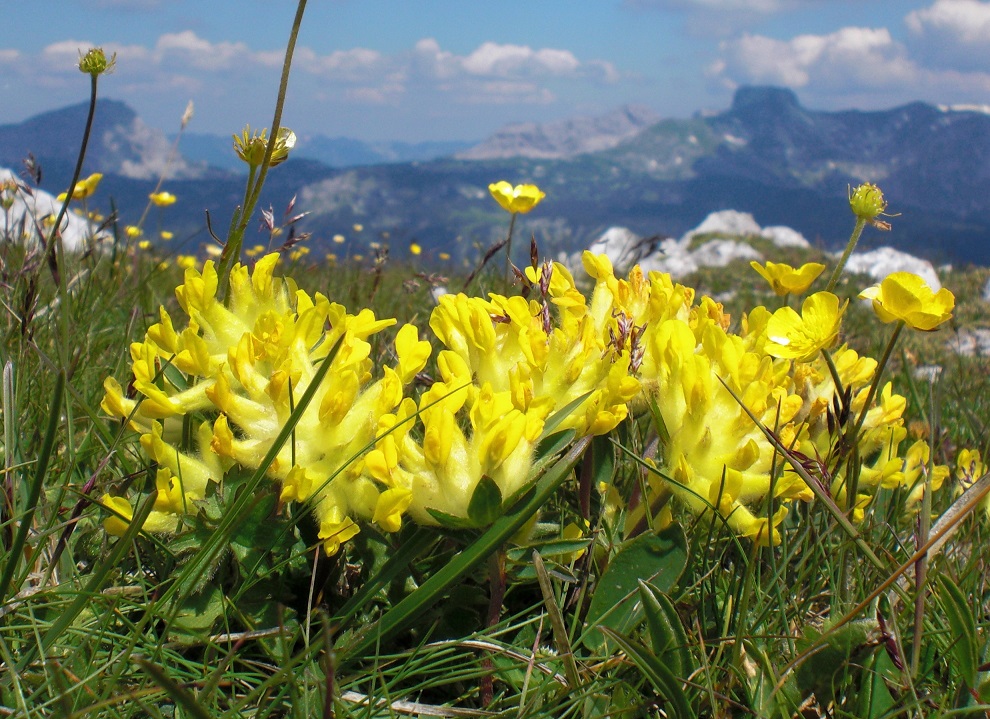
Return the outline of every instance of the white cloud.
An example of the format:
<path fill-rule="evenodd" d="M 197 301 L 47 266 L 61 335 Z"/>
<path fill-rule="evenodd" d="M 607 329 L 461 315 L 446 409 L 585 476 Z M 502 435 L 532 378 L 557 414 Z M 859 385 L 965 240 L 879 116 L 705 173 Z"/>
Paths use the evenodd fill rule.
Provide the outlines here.
<path fill-rule="evenodd" d="M 743 84 L 771 84 L 806 90 L 805 96 L 828 106 L 882 107 L 918 100 L 940 103 L 983 102 L 990 89 L 990 72 L 948 68 L 927 64 L 912 51 L 914 45 L 899 43 L 886 28 L 847 27 L 826 35 L 802 35 L 783 40 L 748 33 L 720 44 L 720 57 L 710 64 L 707 74 L 725 86 L 733 88 Z M 914 23 L 932 23 L 931 16 L 917 15 L 909 22 Z M 938 0 L 934 8 L 941 2 L 957 2 L 961 0 Z"/>
<path fill-rule="evenodd" d="M 387 120 L 404 131 L 403 122 L 413 127 L 418 118 L 430 118 L 427 134 L 435 136 L 442 125 L 449 132 L 465 134 L 469 125 L 453 118 L 481 118 L 484 127 L 531 116 L 522 106 L 559 106 L 558 114 L 572 96 L 591 93 L 598 99 L 627 76 L 605 59 L 582 59 L 566 48 L 484 42 L 461 53 L 445 48 L 434 38 L 426 37 L 404 50 L 387 53 L 364 47 L 342 48 L 327 52 L 304 46 L 296 48 L 286 108 L 288 114 L 300 113 L 311 127 L 347 122 L 357 135 L 370 126 L 372 132 L 383 132 L 384 123 L 375 107 L 402 108 Z M 101 95 L 128 101 L 152 123 L 165 122 L 172 112 L 180 112 L 191 97 L 202 110 L 202 117 L 224 118 L 223 124 L 264 123 L 274 98 L 283 59 L 282 50 L 256 49 L 243 42 L 209 39 L 192 30 L 164 33 L 147 45 L 104 45 L 105 51 L 118 53 L 116 73 L 101 81 Z M 25 114 L 78 101 L 84 84 L 77 68 L 81 50 L 94 46 L 93 42 L 67 39 L 30 53 L 0 48 L 0 65 L 5 79 L 37 90 Z M 485 113 L 484 106 L 500 108 L 498 112 Z"/>
<path fill-rule="evenodd" d="M 572 73 L 580 67 L 580 63 L 574 55 L 567 50 L 545 49 L 535 50 L 526 46 L 485 42 L 460 62 L 464 70 L 473 75 L 505 77 L 522 74 L 529 75 L 543 72 L 556 75 Z"/>
<path fill-rule="evenodd" d="M 788 40 L 780 40 L 758 35 L 745 34 L 737 39 L 721 43 L 722 58 L 711 67 L 712 73 L 735 83 L 767 83 L 799 88 L 814 84 L 817 89 L 832 88 L 854 88 L 860 90 L 909 83 L 917 78 L 919 70 L 908 57 L 903 46 L 895 41 L 886 28 L 847 27 L 827 35 L 801 35 Z"/>
<path fill-rule="evenodd" d="M 909 32 L 909 43 L 913 51 L 929 66 L 962 70 L 990 70 L 990 3 L 976 0 L 938 0 L 931 6 L 910 12 L 904 19 Z"/>

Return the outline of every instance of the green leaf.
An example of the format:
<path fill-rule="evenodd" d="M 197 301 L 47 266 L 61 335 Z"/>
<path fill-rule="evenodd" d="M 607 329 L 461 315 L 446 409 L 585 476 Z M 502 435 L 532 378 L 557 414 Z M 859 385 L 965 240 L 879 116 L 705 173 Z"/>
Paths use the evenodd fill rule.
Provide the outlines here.
<path fill-rule="evenodd" d="M 602 484 L 611 484 L 616 464 L 614 448 L 610 436 L 597 436 L 592 443 L 592 469 L 591 480 L 593 489 Z"/>
<path fill-rule="evenodd" d="M 475 527 L 474 523 L 466 519 L 431 508 L 426 508 L 426 511 L 443 527 L 450 529 L 470 529 Z"/>
<path fill-rule="evenodd" d="M 210 586 L 207 590 L 200 593 L 184 599 L 177 609 L 176 614 L 169 626 L 170 631 L 178 635 L 172 637 L 181 639 L 181 634 L 201 636 L 209 632 L 223 613 L 224 609 L 224 602 L 222 592 L 215 586 Z"/>
<path fill-rule="evenodd" d="M 652 584 L 639 580 L 639 595 L 650 636 L 654 655 L 669 668 L 676 677 L 685 677 L 691 674 L 694 668 L 688 649 L 688 640 L 679 616 L 669 598 Z"/>
<path fill-rule="evenodd" d="M 626 542 L 613 559 L 597 584 L 586 620 L 589 628 L 606 627 L 622 633 L 628 633 L 642 618 L 643 608 L 637 598 L 640 579 L 649 582 L 661 591 L 669 591 L 676 583 L 686 567 L 688 555 L 686 539 L 682 528 L 678 525 L 673 525 L 655 535 L 642 535 Z M 584 635 L 584 643 L 591 648 L 600 648 L 604 638 L 599 632 L 587 631 Z"/>
<path fill-rule="evenodd" d="M 798 685 L 803 697 L 814 693 L 820 704 L 826 704 L 833 699 L 837 687 L 844 687 L 859 676 L 861 669 L 878 647 L 876 643 L 877 623 L 872 618 L 845 623 L 833 631 L 827 630 L 822 632 L 810 627 L 805 628 L 805 637 L 797 643 L 799 651 L 818 645 L 824 636 L 825 641 L 821 649 L 812 654 L 798 666 L 796 676 Z M 859 685 L 858 680 L 853 686 Z"/>
<path fill-rule="evenodd" d="M 601 627 L 601 631 L 605 634 L 620 647 L 660 694 L 665 699 L 672 705 L 668 708 L 665 707 L 667 716 L 682 718 L 687 717 L 696 717 L 695 713 L 690 705 L 679 681 L 668 668 L 639 643 L 624 636 L 607 627 Z"/>
<path fill-rule="evenodd" d="M 884 680 L 884 676 L 894 676 L 897 671 L 886 652 L 878 652 L 867 662 L 861 683 L 858 699 L 858 707 L 857 716 L 867 719 L 880 719 L 880 717 L 889 716 L 896 703 Z"/>
<path fill-rule="evenodd" d="M 949 651 L 955 660 L 955 669 L 970 688 L 976 688 L 979 662 L 979 652 L 977 644 L 977 629 L 972 610 L 964 594 L 954 582 L 946 576 L 942 575 L 937 578 L 937 597 L 949 623 Z"/>
<path fill-rule="evenodd" d="M 486 526 L 492 523 L 497 517 L 501 515 L 502 499 L 501 491 L 495 481 L 487 476 L 482 476 L 471 497 L 468 507 L 468 518 L 477 526 Z"/>

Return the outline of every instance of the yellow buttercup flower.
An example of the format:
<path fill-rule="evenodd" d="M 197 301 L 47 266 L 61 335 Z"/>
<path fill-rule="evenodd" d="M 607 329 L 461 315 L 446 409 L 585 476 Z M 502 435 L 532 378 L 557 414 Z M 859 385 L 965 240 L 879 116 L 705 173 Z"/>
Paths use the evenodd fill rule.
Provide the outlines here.
<path fill-rule="evenodd" d="M 165 191 L 161 191 L 161 192 L 149 194 L 149 198 L 154 205 L 161 207 L 169 206 L 175 203 L 177 199 L 176 196 L 169 192 Z"/>
<path fill-rule="evenodd" d="M 80 200 L 88 198 L 94 194 L 103 176 L 101 173 L 93 173 L 86 178 L 75 183 L 71 194 L 72 200 Z M 64 202 L 69 193 L 60 193 L 56 199 L 60 202 Z"/>
<path fill-rule="evenodd" d="M 141 228 L 137 226 L 130 225 L 125 227 L 125 232 L 128 237 L 133 239 L 141 236 L 143 232 Z"/>
<path fill-rule="evenodd" d="M 141 240 L 138 244 L 139 249 L 143 250 L 147 250 L 151 248 L 151 242 L 148 240 Z"/>
<path fill-rule="evenodd" d="M 750 266 L 769 283 L 773 291 L 779 296 L 804 293 L 823 271 L 825 266 L 819 263 L 807 263 L 796 269 L 787 264 L 768 261 L 764 266 L 753 260 Z"/>
<path fill-rule="evenodd" d="M 505 211 L 515 214 L 524 214 L 530 211 L 545 197 L 545 193 L 540 190 L 536 185 L 528 184 L 512 185 L 506 181 L 489 184 L 489 190 L 492 196 Z"/>
<path fill-rule="evenodd" d="M 422 247 L 418 243 L 412 242 L 409 246 L 409 252 L 414 256 L 419 256 L 422 252 Z"/>
<path fill-rule="evenodd" d="M 829 292 L 819 292 L 804 300 L 800 316 L 793 308 L 783 307 L 776 311 L 770 318 L 767 324 L 767 342 L 764 350 L 771 356 L 805 362 L 814 359 L 821 350 L 831 347 L 837 339 L 842 317 L 848 302 L 844 303 L 840 306 L 838 297 Z"/>
<path fill-rule="evenodd" d="M 162 240 L 167 241 L 173 239 L 174 235 L 171 231 L 161 231 L 160 236 Z"/>
<path fill-rule="evenodd" d="M 929 331 L 934 329 L 951 318 L 955 300 L 954 295 L 944 287 L 935 294 L 919 275 L 906 272 L 897 272 L 888 276 L 878 285 L 865 289 L 859 294 L 859 298 L 872 300 L 874 310 L 880 319 L 886 323 L 901 321 L 915 329 Z"/>

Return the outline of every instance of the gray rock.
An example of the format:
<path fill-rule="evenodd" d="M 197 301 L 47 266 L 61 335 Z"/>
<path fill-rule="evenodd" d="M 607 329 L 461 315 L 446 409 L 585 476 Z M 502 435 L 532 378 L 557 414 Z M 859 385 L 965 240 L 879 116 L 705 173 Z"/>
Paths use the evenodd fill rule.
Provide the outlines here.
<path fill-rule="evenodd" d="M 850 273 L 868 275 L 878 282 L 895 272 L 910 272 L 921 276 L 933 291 L 941 290 L 941 284 L 932 263 L 889 247 L 881 247 L 871 251 L 860 253 L 854 252 L 850 257 L 845 268 L 845 272 Z"/>
<path fill-rule="evenodd" d="M 569 158 L 580 154 L 610 149 L 660 120 L 659 116 L 648 108 L 640 106 L 626 106 L 603 116 L 576 118 L 543 124 L 523 123 L 509 125 L 478 145 L 455 155 L 459 159 L 475 160 L 520 157 L 551 159 Z"/>

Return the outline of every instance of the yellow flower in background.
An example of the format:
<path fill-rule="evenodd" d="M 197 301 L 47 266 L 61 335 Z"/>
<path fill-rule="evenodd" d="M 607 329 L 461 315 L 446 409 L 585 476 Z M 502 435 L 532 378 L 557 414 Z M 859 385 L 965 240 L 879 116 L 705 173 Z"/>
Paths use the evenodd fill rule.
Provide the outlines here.
<path fill-rule="evenodd" d="M 934 329 L 951 318 L 955 300 L 954 295 L 945 287 L 935 293 L 919 275 L 906 272 L 897 272 L 888 276 L 878 285 L 863 290 L 858 296 L 862 299 L 868 299 L 872 301 L 874 311 L 881 320 L 886 323 L 901 321 L 915 329 L 929 331 Z"/>
<path fill-rule="evenodd" d="M 335 234 L 332 239 L 334 243 L 339 244 L 343 244 L 346 240 L 345 236 L 341 234 Z"/>
<path fill-rule="evenodd" d="M 536 185 L 528 184 L 512 185 L 506 181 L 489 184 L 489 190 L 492 196 L 505 211 L 515 214 L 524 214 L 530 211 L 545 197 L 545 193 L 540 190 Z"/>
<path fill-rule="evenodd" d="M 77 182 L 74 186 L 71 194 L 72 200 L 80 200 L 88 198 L 94 194 L 103 176 L 101 173 L 93 173 L 86 178 Z M 64 202 L 69 193 L 58 194 L 57 201 Z"/>
<path fill-rule="evenodd" d="M 420 245 L 416 242 L 412 242 L 409 246 L 409 250 L 410 254 L 414 256 L 418 256 L 422 254 L 422 249 Z"/>
<path fill-rule="evenodd" d="M 176 261 L 177 266 L 182 269 L 194 269 L 197 265 L 197 258 L 192 255 L 180 255 L 177 256 Z"/>
<path fill-rule="evenodd" d="M 138 244 L 139 249 L 143 250 L 147 250 L 151 248 L 151 242 L 148 240 L 141 240 Z"/>
<path fill-rule="evenodd" d="M 819 263 L 807 263 L 796 269 L 787 264 L 768 261 L 763 265 L 755 261 L 751 261 L 751 267 L 769 283 L 772 290 L 779 296 L 804 293 L 824 270 L 825 266 Z"/>
<path fill-rule="evenodd" d="M 363 225 L 359 223 L 355 223 L 353 226 L 353 230 L 356 232 L 360 232 L 364 229 Z"/>
<path fill-rule="evenodd" d="M 166 191 L 161 191 L 161 192 L 149 194 L 149 198 L 153 204 L 159 207 L 164 207 L 169 206 L 175 203 L 177 199 L 176 196 Z"/>
<path fill-rule="evenodd" d="M 162 240 L 167 241 L 173 239 L 174 235 L 171 231 L 161 231 L 160 236 Z"/>
<path fill-rule="evenodd" d="M 764 349 L 770 356 L 802 362 L 806 362 L 816 358 L 820 351 L 831 347 L 837 340 L 843 314 L 848 303 L 844 303 L 840 306 L 838 297 L 829 292 L 819 292 L 805 299 L 803 303 L 800 315 L 790 307 L 780 308 L 771 316 L 767 324 L 767 342 Z"/>
<path fill-rule="evenodd" d="M 140 237 L 143 233 L 142 229 L 137 226 L 129 225 L 125 227 L 125 234 L 130 238 L 135 238 Z"/>
<path fill-rule="evenodd" d="M 874 184 L 868 182 L 860 185 L 849 194 L 849 201 L 852 212 L 858 217 L 868 221 L 874 220 L 886 210 L 887 204 L 879 187 Z"/>
<path fill-rule="evenodd" d="M 441 252 L 438 254 L 438 258 L 442 261 L 446 261 L 450 260 L 451 257 L 449 253 L 445 252 Z"/>

